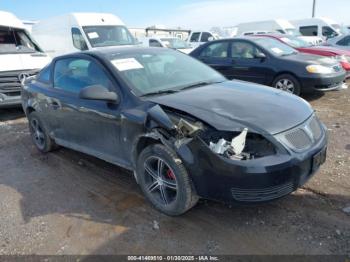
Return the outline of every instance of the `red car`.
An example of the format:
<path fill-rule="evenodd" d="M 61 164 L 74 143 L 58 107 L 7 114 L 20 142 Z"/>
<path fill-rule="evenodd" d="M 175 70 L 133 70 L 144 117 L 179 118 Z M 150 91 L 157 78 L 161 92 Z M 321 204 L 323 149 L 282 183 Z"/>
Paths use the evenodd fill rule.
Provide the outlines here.
<path fill-rule="evenodd" d="M 264 37 L 268 37 L 276 39 L 303 53 L 315 54 L 321 56 L 332 57 L 338 60 L 346 71 L 346 78 L 350 78 L 350 51 L 344 50 L 329 46 L 313 46 L 301 39 L 297 37 L 289 35 L 281 34 L 260 34 L 254 36 Z"/>

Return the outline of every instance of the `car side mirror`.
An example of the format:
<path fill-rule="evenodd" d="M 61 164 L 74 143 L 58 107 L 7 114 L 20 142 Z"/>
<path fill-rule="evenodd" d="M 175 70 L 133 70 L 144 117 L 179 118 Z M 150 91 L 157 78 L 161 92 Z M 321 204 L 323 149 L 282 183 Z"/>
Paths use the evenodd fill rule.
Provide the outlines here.
<path fill-rule="evenodd" d="M 266 55 L 265 54 L 261 52 L 257 52 L 255 55 L 255 58 L 257 58 L 262 60 L 266 58 Z"/>
<path fill-rule="evenodd" d="M 208 41 L 214 41 L 215 40 L 214 37 L 212 37 L 212 36 L 208 38 Z"/>
<path fill-rule="evenodd" d="M 79 92 L 79 98 L 89 100 L 99 100 L 113 103 L 117 103 L 118 101 L 118 95 L 114 92 L 109 91 L 108 89 L 101 85 L 92 85 L 84 88 Z"/>

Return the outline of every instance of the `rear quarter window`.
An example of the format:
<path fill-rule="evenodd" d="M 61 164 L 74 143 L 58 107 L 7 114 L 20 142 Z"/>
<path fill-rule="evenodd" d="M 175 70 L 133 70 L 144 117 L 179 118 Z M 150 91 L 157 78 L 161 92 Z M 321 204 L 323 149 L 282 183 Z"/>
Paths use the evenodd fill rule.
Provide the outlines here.
<path fill-rule="evenodd" d="M 202 57 L 210 57 L 223 58 L 227 58 L 228 54 L 228 50 L 229 42 L 225 41 L 227 42 L 223 42 L 213 43 L 209 45 L 203 49 L 200 55 Z"/>

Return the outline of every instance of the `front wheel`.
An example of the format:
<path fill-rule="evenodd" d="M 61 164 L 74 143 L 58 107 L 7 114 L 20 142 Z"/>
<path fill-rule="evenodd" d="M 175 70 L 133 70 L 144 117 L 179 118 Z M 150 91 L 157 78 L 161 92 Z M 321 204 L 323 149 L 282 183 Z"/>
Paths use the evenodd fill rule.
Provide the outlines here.
<path fill-rule="evenodd" d="M 198 198 L 194 191 L 192 184 L 185 168 L 178 160 L 178 158 L 174 152 L 163 145 L 159 144 L 147 146 L 138 157 L 136 176 L 140 186 L 145 196 L 155 208 L 164 213 L 171 216 L 175 216 L 183 214 L 197 203 Z"/>
<path fill-rule="evenodd" d="M 299 81 L 293 76 L 289 74 L 282 74 L 275 79 L 272 85 L 272 86 L 276 88 L 287 92 L 292 93 L 296 95 L 300 95 L 301 89 Z"/>

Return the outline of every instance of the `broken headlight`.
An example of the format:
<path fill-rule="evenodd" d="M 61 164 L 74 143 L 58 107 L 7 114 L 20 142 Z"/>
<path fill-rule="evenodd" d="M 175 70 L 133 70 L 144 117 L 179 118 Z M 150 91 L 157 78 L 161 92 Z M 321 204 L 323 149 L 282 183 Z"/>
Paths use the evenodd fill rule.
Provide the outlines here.
<path fill-rule="evenodd" d="M 264 137 L 260 135 L 255 133 L 250 133 L 246 128 L 241 132 L 224 132 L 208 130 L 202 133 L 201 137 L 204 141 L 214 153 L 218 154 L 233 160 L 246 160 L 259 158 L 275 154 L 276 152 L 274 145 Z"/>

